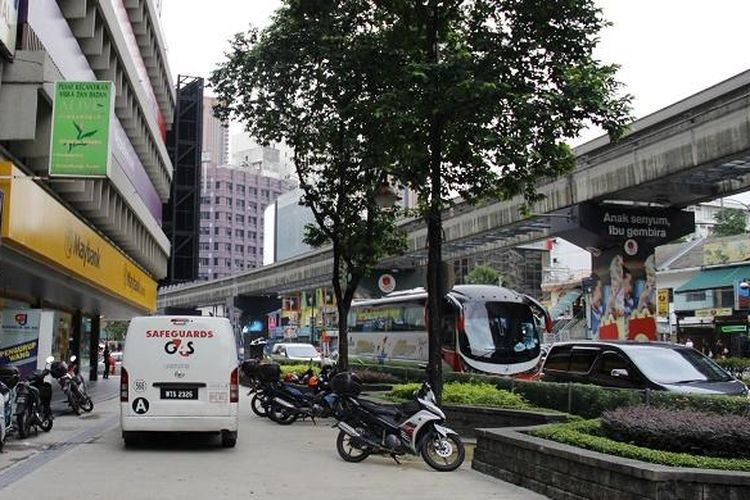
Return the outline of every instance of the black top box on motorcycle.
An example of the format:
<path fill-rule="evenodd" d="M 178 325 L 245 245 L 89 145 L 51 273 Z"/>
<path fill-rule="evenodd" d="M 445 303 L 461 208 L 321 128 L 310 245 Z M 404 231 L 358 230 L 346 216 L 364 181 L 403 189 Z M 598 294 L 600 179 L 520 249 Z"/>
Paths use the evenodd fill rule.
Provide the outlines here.
<path fill-rule="evenodd" d="M 15 387 L 18 383 L 20 379 L 19 371 L 17 367 L 9 365 L 0 366 L 0 379 L 7 387 L 11 389 Z"/>
<path fill-rule="evenodd" d="M 50 371 L 51 375 L 55 378 L 59 378 L 63 376 L 68 372 L 68 368 L 65 362 L 59 361 L 54 361 L 50 367 Z"/>
<path fill-rule="evenodd" d="M 331 389 L 336 393 L 340 395 L 353 396 L 358 396 L 361 391 L 361 380 L 355 375 L 347 372 L 343 372 L 332 377 L 330 384 Z"/>
<path fill-rule="evenodd" d="M 278 382 L 280 378 L 281 370 L 280 366 L 276 363 L 269 363 L 267 364 L 262 364 L 257 367 L 257 375 L 260 380 L 264 382 Z"/>
<path fill-rule="evenodd" d="M 257 360 L 253 359 L 247 360 L 242 362 L 241 367 L 242 372 L 249 378 L 255 378 L 257 375 L 257 371 L 259 364 Z"/>

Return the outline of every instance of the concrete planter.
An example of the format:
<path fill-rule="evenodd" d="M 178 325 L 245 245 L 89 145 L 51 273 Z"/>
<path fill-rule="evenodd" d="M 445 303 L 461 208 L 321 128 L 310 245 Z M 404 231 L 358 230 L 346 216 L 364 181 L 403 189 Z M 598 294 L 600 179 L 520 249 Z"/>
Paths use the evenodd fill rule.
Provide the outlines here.
<path fill-rule="evenodd" d="M 471 466 L 476 470 L 535 491 L 554 499 L 564 500 L 609 498 L 614 499 L 697 500 L 712 499 L 738 500 L 750 498 L 750 473 L 671 467 L 622 458 L 591 451 L 531 436 L 524 433 L 529 428 L 508 428 L 504 429 L 479 429 L 477 445 Z"/>
<path fill-rule="evenodd" d="M 563 414 L 529 410 L 521 410 L 455 405 L 443 405 L 442 409 L 446 414 L 448 426 L 457 431 L 463 437 L 476 437 L 476 429 L 485 428 L 516 427 L 537 425 L 567 421 L 567 416 Z"/>

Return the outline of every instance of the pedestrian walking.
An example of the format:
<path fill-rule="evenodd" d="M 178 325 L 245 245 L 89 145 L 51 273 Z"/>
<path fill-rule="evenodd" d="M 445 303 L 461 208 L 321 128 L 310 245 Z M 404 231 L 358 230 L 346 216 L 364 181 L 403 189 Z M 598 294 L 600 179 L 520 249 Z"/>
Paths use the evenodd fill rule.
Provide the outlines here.
<path fill-rule="evenodd" d="M 103 376 L 104 380 L 109 378 L 111 359 L 111 356 L 108 344 L 105 344 L 103 355 L 103 361 L 104 365 Z"/>

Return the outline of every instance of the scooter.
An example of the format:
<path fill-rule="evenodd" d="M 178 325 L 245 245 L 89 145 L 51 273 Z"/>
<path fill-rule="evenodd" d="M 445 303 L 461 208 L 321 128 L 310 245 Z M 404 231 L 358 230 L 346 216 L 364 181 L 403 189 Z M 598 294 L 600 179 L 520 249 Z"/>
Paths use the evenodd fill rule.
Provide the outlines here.
<path fill-rule="evenodd" d="M 75 368 L 76 356 L 70 356 L 71 365 L 70 367 L 63 361 L 55 361 L 53 357 L 46 359 L 50 364 L 50 373 L 53 378 L 57 379 L 59 384 L 66 396 L 69 404 L 71 408 L 76 415 L 80 415 L 81 411 L 88 412 L 93 410 L 93 402 L 86 392 L 85 385 L 82 377 L 75 373 Z"/>
<path fill-rule="evenodd" d="M 15 413 L 16 429 L 20 438 L 29 436 L 32 428 L 39 428 L 48 433 L 53 425 L 53 421 L 50 407 L 51 397 L 51 385 L 48 389 L 45 385 L 44 378 L 49 371 L 45 370 L 35 370 L 29 380 L 20 380 L 16 387 L 16 402 Z"/>
<path fill-rule="evenodd" d="M 419 407 L 416 413 L 404 415 L 399 409 L 359 398 L 361 385 L 356 377 L 348 373 L 342 373 L 332 378 L 331 385 L 334 391 L 341 397 L 343 410 L 336 425 L 340 430 L 336 443 L 337 450 L 342 459 L 348 462 L 361 462 L 372 454 L 390 455 L 398 464 L 397 456 L 408 454 L 420 455 L 429 466 L 439 471 L 451 471 L 456 469 L 463 463 L 465 456 L 465 448 L 460 436 L 454 431 L 444 426 L 446 417 L 442 410 L 437 406 L 434 394 L 429 384 L 425 382 L 415 397 Z"/>

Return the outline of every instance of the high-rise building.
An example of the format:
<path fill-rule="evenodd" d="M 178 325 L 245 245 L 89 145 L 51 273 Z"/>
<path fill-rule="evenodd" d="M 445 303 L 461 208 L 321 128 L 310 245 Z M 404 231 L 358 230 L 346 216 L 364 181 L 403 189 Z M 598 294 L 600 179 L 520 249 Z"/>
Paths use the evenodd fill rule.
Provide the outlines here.
<path fill-rule="evenodd" d="M 271 172 L 280 178 L 290 180 L 296 179 L 296 175 L 293 162 L 293 150 L 281 142 L 266 146 L 261 145 L 246 133 L 232 136 L 231 159 L 231 164 L 258 170 L 262 169 L 267 172 Z"/>
<path fill-rule="evenodd" d="M 40 367 L 49 354 L 61 360 L 72 354 L 78 355 L 81 371 L 95 377 L 100 317 L 125 318 L 155 311 L 157 282 L 166 275 L 170 244 L 161 228 L 163 203 L 169 198 L 173 169 L 164 140 L 174 115 L 175 95 L 156 0 L 121 0 L 77 1 L 25 0 L 1 2 L 0 29 L 0 198 L 3 208 L 0 229 L 0 350 L 20 353 L 14 362 L 24 370 Z M 16 326 L 24 328 L 20 336 Z"/>
<path fill-rule="evenodd" d="M 286 180 L 263 174 L 262 170 L 230 166 L 208 166 L 204 165 L 202 176 L 200 224 L 199 278 L 203 280 L 221 278 L 263 265 L 263 239 L 264 224 L 263 215 L 267 206 L 275 201 L 278 196 L 292 188 L 293 184 Z"/>
<path fill-rule="evenodd" d="M 202 129 L 203 133 L 202 146 L 202 161 L 213 166 L 217 166 L 226 165 L 229 161 L 228 155 L 229 151 L 229 138 L 228 127 L 213 115 L 213 108 L 218 102 L 216 97 L 203 96 L 203 120 Z"/>

